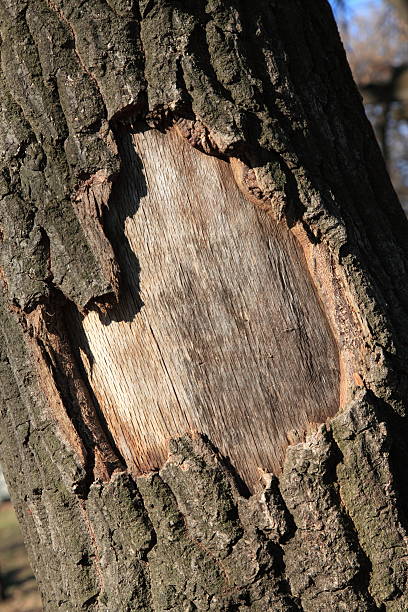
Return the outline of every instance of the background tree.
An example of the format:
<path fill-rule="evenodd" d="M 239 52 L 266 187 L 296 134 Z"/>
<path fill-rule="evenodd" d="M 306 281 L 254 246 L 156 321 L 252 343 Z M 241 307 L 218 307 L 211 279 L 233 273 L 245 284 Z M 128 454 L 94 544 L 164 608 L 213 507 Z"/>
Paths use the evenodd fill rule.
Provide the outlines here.
<path fill-rule="evenodd" d="M 407 401 L 407 221 L 398 203 L 348 67 L 329 5 L 323 0 L 272 2 L 169 2 L 1 0 L 1 190 L 3 299 L 1 312 L 2 452 L 6 473 L 47 610 L 401 610 L 407 607 L 406 521 Z"/>
<path fill-rule="evenodd" d="M 407 211 L 408 201 L 408 150 L 407 145 L 408 93 L 408 22 L 405 1 L 385 1 L 379 2 L 367 2 L 360 8 L 354 7 L 354 3 L 342 2 L 337 4 L 340 19 L 342 36 L 345 43 L 349 61 L 355 78 L 363 95 L 366 111 L 375 129 L 392 180 L 403 206 Z"/>

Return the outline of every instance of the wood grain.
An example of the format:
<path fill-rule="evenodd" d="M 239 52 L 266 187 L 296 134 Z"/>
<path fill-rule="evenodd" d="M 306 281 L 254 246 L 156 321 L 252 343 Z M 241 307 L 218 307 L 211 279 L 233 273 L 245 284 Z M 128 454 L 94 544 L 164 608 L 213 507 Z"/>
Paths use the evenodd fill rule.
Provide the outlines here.
<path fill-rule="evenodd" d="M 197 152 L 177 132 L 146 131 L 122 138 L 124 173 L 119 181 L 109 215 L 110 237 L 118 246 L 117 256 L 127 276 L 120 303 L 106 314 L 93 311 L 71 324 L 73 341 L 78 347 L 90 384 L 115 441 L 130 469 L 137 475 L 162 465 L 167 456 L 166 440 L 194 429 L 206 434 L 230 460 L 251 488 L 259 478 L 258 468 L 279 472 L 289 433 L 297 440 L 311 422 L 322 422 L 337 412 L 339 404 L 339 368 L 337 347 L 309 277 L 302 251 L 292 234 L 244 199 L 226 162 Z"/>

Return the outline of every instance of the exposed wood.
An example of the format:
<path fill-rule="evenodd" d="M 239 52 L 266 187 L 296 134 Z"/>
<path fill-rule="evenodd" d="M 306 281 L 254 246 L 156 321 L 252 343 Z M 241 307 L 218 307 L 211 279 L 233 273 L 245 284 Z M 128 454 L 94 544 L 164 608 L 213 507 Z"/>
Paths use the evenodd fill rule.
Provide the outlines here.
<path fill-rule="evenodd" d="M 302 224 L 296 224 L 292 230 L 302 248 L 310 275 L 316 291 L 324 308 L 324 312 L 337 344 L 339 355 L 339 409 L 343 409 L 351 401 L 355 388 L 364 386 L 362 375 L 365 367 L 364 363 L 367 357 L 367 350 L 364 340 L 368 333 L 367 327 L 359 317 L 357 305 L 347 286 L 344 272 L 336 259 L 325 244 L 314 244 L 307 235 Z"/>
<path fill-rule="evenodd" d="M 135 475 L 163 465 L 167 455 L 167 439 L 194 430 L 204 433 L 220 448 L 251 487 L 259 480 L 259 470 L 279 472 L 288 439 L 301 440 L 310 423 L 323 422 L 338 411 L 339 376 L 337 348 L 311 282 L 301 250 L 292 234 L 244 199 L 236 185 L 228 163 L 196 151 L 174 130 L 162 135 L 156 131 L 136 132 L 133 137 L 134 151 L 129 137 L 123 144 L 126 162 L 109 213 L 114 219 L 115 242 L 119 245 L 119 258 L 127 272 L 127 291 L 118 305 L 104 314 L 92 311 L 82 321 L 84 336 L 77 339 L 90 383 L 118 447 Z"/>

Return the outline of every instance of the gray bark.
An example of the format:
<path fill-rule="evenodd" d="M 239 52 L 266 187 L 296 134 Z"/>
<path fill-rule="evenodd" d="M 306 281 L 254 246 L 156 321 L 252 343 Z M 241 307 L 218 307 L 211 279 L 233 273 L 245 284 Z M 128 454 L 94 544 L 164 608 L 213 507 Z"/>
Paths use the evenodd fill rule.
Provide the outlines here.
<path fill-rule="evenodd" d="M 175 610 L 407 610 L 407 438 L 408 276 L 407 272 L 408 224 L 393 190 L 346 61 L 329 5 L 323 0 L 201 2 L 102 0 L 0 0 L 1 58 L 0 100 L 2 275 L 0 368 L 2 404 L 1 458 L 47 610 Z M 227 462 L 228 443 L 221 454 L 205 436 L 210 432 L 185 433 L 171 440 L 168 461 L 141 473 L 130 467 L 90 373 L 73 324 L 97 312 L 102 320 L 124 304 L 126 272 L 119 245 L 126 235 L 116 235 L 111 220 L 119 211 L 117 193 L 126 180 L 125 146 L 130 134 L 156 129 L 167 132 L 174 126 L 192 146 L 235 167 L 235 177 L 246 199 L 264 209 L 273 222 L 293 232 L 303 249 L 305 266 L 338 350 L 337 383 L 342 400 L 329 410 L 328 422 L 311 426 L 306 440 L 290 444 L 275 476 L 264 471 L 260 484 L 241 481 L 244 470 Z M 281 241 L 282 257 L 292 248 Z M 327 401 L 325 382 L 317 380 Z"/>

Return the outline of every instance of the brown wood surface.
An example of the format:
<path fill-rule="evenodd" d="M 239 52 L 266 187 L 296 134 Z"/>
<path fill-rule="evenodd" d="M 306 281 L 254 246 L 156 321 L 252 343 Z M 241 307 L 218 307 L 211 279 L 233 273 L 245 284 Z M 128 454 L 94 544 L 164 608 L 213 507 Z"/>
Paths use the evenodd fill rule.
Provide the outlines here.
<path fill-rule="evenodd" d="M 253 486 L 259 476 L 257 468 L 278 471 L 289 438 L 299 440 L 310 422 L 321 422 L 338 411 L 339 373 L 337 348 L 308 274 L 301 249 L 292 234 L 244 199 L 234 180 L 229 164 L 194 150 L 175 130 L 166 134 L 148 131 L 134 134 L 125 147 L 125 167 L 109 214 L 114 218 L 112 231 L 121 247 L 118 256 L 124 270 L 128 270 L 127 289 L 117 306 L 104 315 L 93 310 L 83 319 L 81 332 L 77 318 L 75 335 L 89 381 L 115 441 L 132 472 L 139 474 L 161 465 L 167 457 L 166 439 L 195 429 L 206 434 L 231 461 L 245 481 Z"/>

